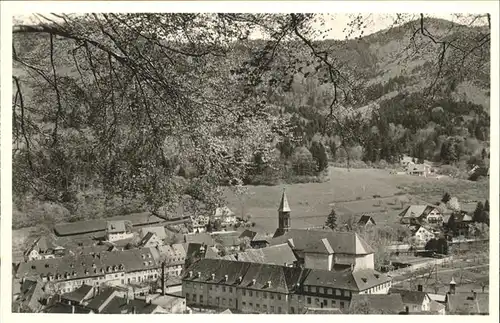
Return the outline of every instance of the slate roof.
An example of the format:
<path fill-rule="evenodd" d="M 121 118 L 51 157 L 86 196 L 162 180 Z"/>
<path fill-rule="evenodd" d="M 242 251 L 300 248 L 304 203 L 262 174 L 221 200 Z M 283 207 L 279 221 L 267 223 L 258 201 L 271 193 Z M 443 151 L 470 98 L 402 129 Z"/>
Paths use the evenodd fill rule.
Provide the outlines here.
<path fill-rule="evenodd" d="M 150 314 L 159 308 L 162 308 L 158 304 L 149 303 L 144 300 L 140 299 L 132 299 L 127 302 L 126 298 L 115 296 L 102 310 L 99 314 L 110 314 L 133 313 L 135 310 L 135 314 Z"/>
<path fill-rule="evenodd" d="M 43 297 L 44 293 L 42 288 L 43 286 L 42 282 L 38 281 L 26 280 L 21 287 L 21 295 L 18 300 L 22 306 L 30 309 L 31 311 L 36 312 L 40 311 L 42 309 L 42 305 L 40 301 Z"/>
<path fill-rule="evenodd" d="M 141 228 L 140 233 L 141 237 L 144 237 L 147 233 L 151 232 L 156 234 L 156 235 L 159 239 L 163 240 L 167 238 L 167 235 L 164 227 L 162 226 L 157 226 L 153 227 L 147 227 Z"/>
<path fill-rule="evenodd" d="M 357 307 L 366 304 L 374 313 L 372 314 L 399 314 L 405 310 L 404 304 L 402 298 L 400 294 L 353 294 L 352 297 L 349 309 L 352 311 Z"/>
<path fill-rule="evenodd" d="M 293 244 L 292 248 L 295 250 L 313 250 L 316 248 L 321 248 L 321 240 L 326 238 L 334 253 L 349 254 L 370 254 L 375 252 L 356 232 L 337 232 L 322 230 L 292 229 L 283 235 L 274 238 L 270 240 L 270 244 L 273 245 L 287 243 L 290 239 Z"/>
<path fill-rule="evenodd" d="M 77 289 L 71 292 L 61 295 L 61 298 L 72 301 L 80 303 L 86 299 L 90 298 L 90 293 L 94 291 L 93 290 L 94 286 L 84 284 Z"/>
<path fill-rule="evenodd" d="M 251 240 L 249 241 L 267 241 L 268 239 L 269 238 L 265 235 L 261 233 L 256 232 L 251 230 L 245 229 L 247 230 L 243 231 L 239 237 L 239 239 L 248 238 Z"/>
<path fill-rule="evenodd" d="M 99 313 L 103 308 L 103 304 L 104 306 L 106 301 L 107 301 L 116 295 L 117 295 L 117 291 L 113 288 L 102 288 L 98 294 L 86 305 L 87 308 L 92 309 L 95 313 Z"/>
<path fill-rule="evenodd" d="M 489 314 L 489 293 L 476 293 L 475 299 L 472 293 L 458 293 L 456 294 L 449 294 L 447 302 L 448 312 L 450 314 Z"/>
<path fill-rule="evenodd" d="M 354 291 L 363 291 L 383 283 L 391 281 L 391 278 L 372 269 L 361 269 L 363 270 L 353 271 L 348 270 L 340 271 L 312 270 L 309 273 L 303 283 L 305 285 L 318 286 L 343 289 Z"/>
<path fill-rule="evenodd" d="M 44 313 L 61 314 L 89 314 L 94 311 L 90 309 L 82 306 L 74 306 L 63 303 L 56 303 L 44 309 Z"/>
<path fill-rule="evenodd" d="M 183 277 L 184 281 L 193 281 L 212 282 L 216 283 L 236 286 L 281 293 L 289 293 L 295 290 L 297 282 L 301 280 L 304 270 L 300 268 L 288 267 L 274 265 L 234 261 L 218 259 L 204 259 L 195 263 L 188 269 Z M 271 281 L 271 286 L 267 286 L 268 281 Z M 211 278 L 214 273 L 214 279 Z M 227 274 L 227 280 L 224 279 Z M 192 273 L 192 277 L 188 276 Z"/>
<path fill-rule="evenodd" d="M 33 250 L 41 251 L 43 253 L 51 249 L 54 249 L 54 244 L 52 240 L 45 236 L 42 236 L 37 238 L 25 252 L 24 254 L 26 255 L 30 253 Z"/>
<path fill-rule="evenodd" d="M 400 294 L 402 298 L 404 304 L 409 304 L 422 305 L 426 297 L 430 299 L 427 293 L 418 291 L 401 289 L 393 288 L 389 289 L 389 294 Z"/>
<path fill-rule="evenodd" d="M 37 277 L 46 276 L 50 274 L 55 276 L 57 274 L 63 276 L 57 280 L 77 279 L 83 277 L 89 277 L 103 275 L 104 273 L 113 271 L 113 266 L 115 266 L 115 271 L 123 271 L 130 272 L 153 268 L 157 268 L 159 264 L 155 260 L 152 255 L 150 248 L 141 248 L 121 251 L 103 252 L 93 255 L 85 255 L 81 254 L 33 261 L 20 263 L 16 272 L 17 278 L 28 277 Z M 68 278 L 63 278 L 67 272 L 71 276 Z M 120 270 L 120 265 L 123 266 Z"/>

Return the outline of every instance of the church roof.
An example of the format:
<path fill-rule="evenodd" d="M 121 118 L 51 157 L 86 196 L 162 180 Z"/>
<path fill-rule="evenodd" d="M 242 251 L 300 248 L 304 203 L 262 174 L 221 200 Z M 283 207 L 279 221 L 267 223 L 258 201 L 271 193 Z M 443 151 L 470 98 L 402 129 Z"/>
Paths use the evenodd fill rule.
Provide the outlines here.
<path fill-rule="evenodd" d="M 285 190 L 283 190 L 283 192 L 280 204 L 278 210 L 280 212 L 291 212 L 287 198 Z"/>

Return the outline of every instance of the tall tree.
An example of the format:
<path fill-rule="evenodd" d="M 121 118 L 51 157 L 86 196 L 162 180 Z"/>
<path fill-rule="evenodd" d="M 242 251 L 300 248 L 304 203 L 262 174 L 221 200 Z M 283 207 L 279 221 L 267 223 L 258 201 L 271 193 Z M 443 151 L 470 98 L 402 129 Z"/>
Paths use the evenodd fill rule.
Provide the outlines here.
<path fill-rule="evenodd" d="M 327 217 L 325 224 L 325 226 L 333 230 L 335 230 L 337 227 L 337 218 L 336 213 L 334 208 L 332 208 L 332 209 L 328 216 Z"/>
<path fill-rule="evenodd" d="M 316 168 L 318 172 L 321 172 L 327 168 L 328 164 L 328 160 L 326 152 L 324 145 L 320 142 L 316 141 L 313 141 L 310 150 L 312 155 L 315 160 L 316 164 Z"/>
<path fill-rule="evenodd" d="M 473 221 L 476 222 L 483 223 L 484 221 L 484 207 L 482 202 L 478 202 L 476 206 L 475 210 L 473 214 Z"/>
<path fill-rule="evenodd" d="M 450 194 L 447 192 L 445 192 L 441 200 L 441 202 L 446 203 L 444 204 L 448 203 L 448 202 L 451 198 Z"/>

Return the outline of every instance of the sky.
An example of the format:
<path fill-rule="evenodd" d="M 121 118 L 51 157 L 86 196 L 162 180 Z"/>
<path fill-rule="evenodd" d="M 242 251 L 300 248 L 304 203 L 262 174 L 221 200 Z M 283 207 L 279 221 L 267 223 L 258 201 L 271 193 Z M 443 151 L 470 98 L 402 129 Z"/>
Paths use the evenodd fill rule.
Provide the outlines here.
<path fill-rule="evenodd" d="M 383 14 L 379 13 L 367 14 L 354 14 L 338 13 L 325 16 L 325 26 L 320 26 L 319 22 L 313 26 L 323 33 L 324 31 L 327 39 L 335 39 L 340 40 L 348 38 L 352 38 L 360 36 L 360 32 L 358 31 L 352 34 L 349 34 L 348 30 L 350 30 L 349 24 L 357 15 L 361 15 L 364 26 L 363 31 L 363 35 L 368 35 L 387 28 L 394 26 L 396 14 Z M 425 14 L 428 16 L 464 23 L 470 22 L 470 19 L 463 17 L 457 17 L 456 14 L 446 13 L 441 13 L 437 14 Z M 31 23 L 36 20 L 32 14 L 24 14 L 22 15 L 15 15 L 14 19 L 21 21 L 24 23 Z M 404 14 L 403 23 L 419 18 L 417 13 Z M 483 24 L 485 23 L 485 19 L 480 19 L 475 22 L 474 25 Z M 53 18 L 49 13 L 47 16 Z M 256 35 L 255 38 L 261 38 Z"/>

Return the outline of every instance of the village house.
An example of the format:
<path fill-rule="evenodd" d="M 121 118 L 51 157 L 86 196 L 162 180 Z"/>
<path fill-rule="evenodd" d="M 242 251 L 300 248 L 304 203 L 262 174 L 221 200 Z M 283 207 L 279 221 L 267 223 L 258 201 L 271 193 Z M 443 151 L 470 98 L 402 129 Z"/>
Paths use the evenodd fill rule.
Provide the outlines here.
<path fill-rule="evenodd" d="M 174 244 L 170 245 L 160 245 L 155 248 L 151 248 L 151 253 L 153 257 L 157 263 L 161 264 L 165 263 L 166 267 L 167 275 L 174 277 L 182 274 L 183 267 L 186 260 L 186 251 L 185 247 L 181 244 Z"/>
<path fill-rule="evenodd" d="M 465 211 L 461 211 L 457 212 L 453 212 L 450 216 L 454 216 L 455 228 L 455 235 L 460 236 L 467 236 L 469 235 L 469 231 L 470 225 L 474 223 L 472 215 Z"/>
<path fill-rule="evenodd" d="M 358 220 L 357 224 L 358 226 L 363 228 L 367 228 L 371 226 L 375 226 L 376 224 L 375 220 L 371 216 L 367 215 L 362 215 L 360 219 Z"/>
<path fill-rule="evenodd" d="M 419 285 L 419 290 L 415 291 L 416 290 L 409 290 L 393 288 L 389 289 L 389 294 L 397 294 L 401 295 L 403 303 L 405 307 L 405 311 L 409 313 L 430 312 L 430 306 L 431 300 L 427 293 L 422 291 L 422 287 L 423 286 Z"/>
<path fill-rule="evenodd" d="M 165 241 L 163 240 L 167 239 L 167 234 L 165 230 L 165 227 L 161 226 L 152 226 L 150 227 L 145 227 L 140 229 L 140 237 L 141 239 L 145 237 L 148 233 L 154 233 L 157 237 L 159 239 Z"/>
<path fill-rule="evenodd" d="M 410 205 L 403 210 L 399 215 L 401 218 L 400 222 L 403 224 L 422 224 L 420 223 L 438 224 L 443 222 L 443 216 L 438 209 L 439 208 L 429 205 Z"/>
<path fill-rule="evenodd" d="M 264 234 L 254 231 L 246 229 L 247 230 L 243 231 L 239 237 L 239 239 L 243 239 L 248 238 L 250 241 L 250 246 L 253 248 L 263 248 L 269 245 L 268 238 Z"/>
<path fill-rule="evenodd" d="M 18 266 L 14 276 L 15 280 L 21 282 L 25 279 L 39 279 L 45 284 L 45 288 L 48 293 L 60 292 L 67 293 L 77 289 L 83 284 L 98 286 L 103 284 L 114 285 L 124 285 L 130 283 L 153 281 L 158 279 L 158 271 L 160 266 L 155 260 L 150 248 L 144 248 L 142 249 L 136 249 L 120 251 L 106 252 L 90 255 L 81 255 L 67 256 L 50 259 L 45 259 L 28 262 L 22 262 Z"/>
<path fill-rule="evenodd" d="M 347 308 L 353 294 L 365 293 L 370 294 L 386 294 L 392 283 L 390 278 L 371 269 L 360 270 L 355 272 L 350 271 L 338 272 L 264 264 L 214 259 L 203 259 L 190 266 L 183 277 L 183 295 L 186 299 L 187 305 L 191 307 L 229 309 L 234 312 L 247 313 L 261 313 L 294 314 L 303 313 L 306 307 L 340 308 Z"/>
<path fill-rule="evenodd" d="M 215 220 L 220 220 L 223 226 L 228 225 L 232 225 L 236 223 L 237 221 L 236 217 L 234 212 L 230 210 L 227 206 L 222 206 L 224 207 L 220 207 L 216 208 L 213 218 Z"/>
<path fill-rule="evenodd" d="M 489 293 L 476 292 L 472 291 L 468 293 L 456 293 L 447 295 L 447 301 L 446 306 L 447 310 L 447 314 L 452 315 L 489 315 Z"/>
<path fill-rule="evenodd" d="M 36 260 L 53 258 L 57 256 L 63 256 L 65 252 L 65 248 L 55 245 L 53 241 L 46 236 L 41 236 L 34 241 L 30 246 L 30 247 L 25 250 L 24 255 L 25 260 L 28 261 Z"/>
<path fill-rule="evenodd" d="M 405 307 L 401 295 L 397 294 L 354 294 L 352 297 L 349 308 L 349 314 L 365 314 L 365 311 L 368 310 L 370 314 L 400 314 L 405 312 Z"/>
<path fill-rule="evenodd" d="M 412 237 L 414 241 L 417 245 L 425 245 L 429 240 L 437 238 L 436 237 L 436 235 L 430 230 L 421 225 L 417 225 L 412 227 Z"/>
<path fill-rule="evenodd" d="M 108 221 L 106 227 L 106 231 L 105 236 L 107 241 L 111 242 L 115 242 L 117 241 L 130 239 L 134 237 L 132 230 L 132 222 L 125 220 L 120 221 Z"/>
<path fill-rule="evenodd" d="M 432 172 L 432 167 L 428 164 L 416 164 L 410 163 L 406 166 L 406 170 L 407 174 L 415 176 L 421 176 L 425 177 L 429 176 Z"/>
<path fill-rule="evenodd" d="M 206 228 L 210 220 L 210 216 L 199 215 L 197 216 L 190 216 L 192 231 L 192 232 L 197 233 L 201 233 L 206 232 Z"/>
<path fill-rule="evenodd" d="M 139 243 L 139 247 L 144 248 L 152 248 L 164 245 L 164 241 L 159 238 L 154 232 L 148 232 L 141 240 Z"/>

